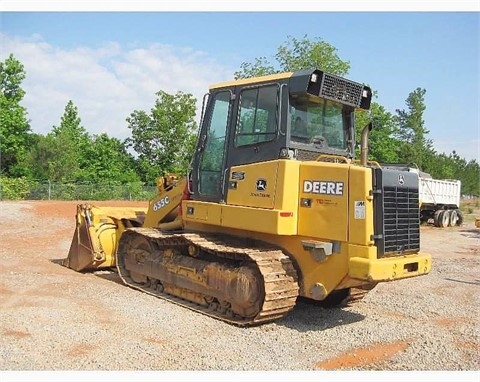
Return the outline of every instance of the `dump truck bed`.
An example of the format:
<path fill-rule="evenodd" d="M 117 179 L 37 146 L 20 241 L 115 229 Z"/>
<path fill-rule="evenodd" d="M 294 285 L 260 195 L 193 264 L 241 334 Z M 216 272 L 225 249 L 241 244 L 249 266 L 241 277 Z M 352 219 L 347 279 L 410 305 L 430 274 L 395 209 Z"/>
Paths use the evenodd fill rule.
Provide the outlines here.
<path fill-rule="evenodd" d="M 461 182 L 458 180 L 439 180 L 431 178 L 425 178 L 420 175 L 419 197 L 421 204 L 435 204 L 458 206 L 460 205 L 460 196 Z"/>

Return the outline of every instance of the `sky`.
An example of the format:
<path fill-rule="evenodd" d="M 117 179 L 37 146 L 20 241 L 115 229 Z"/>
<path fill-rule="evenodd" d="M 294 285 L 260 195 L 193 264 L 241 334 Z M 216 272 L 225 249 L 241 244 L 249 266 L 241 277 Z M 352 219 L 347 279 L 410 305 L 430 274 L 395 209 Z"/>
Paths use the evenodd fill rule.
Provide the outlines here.
<path fill-rule="evenodd" d="M 350 63 L 349 79 L 370 85 L 377 95 L 376 101 L 394 115 L 398 109 L 407 109 L 406 98 L 417 88 L 426 88 L 424 120 L 435 150 L 448 155 L 454 150 L 463 158 L 480 162 L 480 3 L 458 1 L 457 6 L 436 7 L 418 1 L 410 8 L 337 8 L 312 8 L 300 1 L 296 10 L 281 7 L 268 7 L 261 11 L 239 7 L 229 11 L 212 11 L 216 3 L 206 2 L 205 11 L 183 9 L 179 6 L 171 8 L 152 8 L 144 1 L 134 2 L 120 11 L 108 2 L 82 2 L 73 13 L 54 6 L 41 8 L 31 2 L 22 8 L 22 1 L 2 0 L 0 7 L 0 62 L 12 54 L 24 65 L 26 76 L 22 86 L 26 93 L 22 105 L 26 107 L 33 132 L 46 134 L 59 124 L 67 103 L 72 99 L 84 127 L 91 134 L 104 133 L 124 140 L 130 134 L 126 118 L 135 110 L 151 111 L 158 91 L 191 93 L 196 97 L 199 117 L 202 99 L 210 84 L 230 80 L 243 62 L 253 62 L 262 55 L 272 62 L 278 47 L 286 42 L 288 37 L 321 39 L 335 47 L 340 58 Z M 93 3 L 98 6 L 84 6 Z"/>

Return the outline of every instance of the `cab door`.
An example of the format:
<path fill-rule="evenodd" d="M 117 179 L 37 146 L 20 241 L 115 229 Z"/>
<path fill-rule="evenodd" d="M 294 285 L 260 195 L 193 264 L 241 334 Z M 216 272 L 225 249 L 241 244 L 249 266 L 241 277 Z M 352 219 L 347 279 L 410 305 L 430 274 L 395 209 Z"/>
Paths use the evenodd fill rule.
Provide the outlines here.
<path fill-rule="evenodd" d="M 231 110 L 231 105 L 234 98 L 231 91 L 226 90 L 211 94 L 208 104 L 204 120 L 199 137 L 193 164 L 192 175 L 193 198 L 199 200 L 220 202 L 224 199 L 224 185 L 226 154 L 226 146 Z"/>
<path fill-rule="evenodd" d="M 274 82 L 272 83 L 258 84 L 241 87 L 240 85 L 236 87 L 236 97 L 238 100 L 235 112 L 236 113 L 235 124 L 231 129 L 227 167 L 231 167 L 242 164 L 257 163 L 270 160 L 278 159 L 281 148 L 285 147 L 285 132 L 280 130 L 281 119 L 286 120 L 285 116 L 281 114 L 280 105 L 283 93 L 286 102 L 289 93 L 281 90 L 280 83 Z"/>

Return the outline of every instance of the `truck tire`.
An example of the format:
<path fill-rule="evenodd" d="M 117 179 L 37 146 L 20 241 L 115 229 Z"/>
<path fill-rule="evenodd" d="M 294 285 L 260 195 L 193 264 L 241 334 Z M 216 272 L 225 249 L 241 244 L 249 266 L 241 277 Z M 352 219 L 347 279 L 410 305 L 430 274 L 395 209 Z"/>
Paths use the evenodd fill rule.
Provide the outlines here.
<path fill-rule="evenodd" d="M 440 214 L 444 211 L 442 210 L 436 210 L 433 215 L 433 222 L 435 227 L 440 227 Z"/>
<path fill-rule="evenodd" d="M 452 210 L 445 211 L 449 213 L 449 222 L 448 226 L 452 227 L 457 225 L 458 219 L 458 214 L 456 209 L 452 209 Z"/>
<path fill-rule="evenodd" d="M 464 221 L 464 217 L 462 211 L 459 209 L 455 209 L 457 215 L 457 219 L 456 224 L 457 226 L 461 226 L 462 225 Z"/>
<path fill-rule="evenodd" d="M 439 225 L 438 226 L 442 228 L 445 228 L 449 226 L 450 216 L 450 215 L 448 210 L 442 210 L 439 215 L 438 221 Z"/>

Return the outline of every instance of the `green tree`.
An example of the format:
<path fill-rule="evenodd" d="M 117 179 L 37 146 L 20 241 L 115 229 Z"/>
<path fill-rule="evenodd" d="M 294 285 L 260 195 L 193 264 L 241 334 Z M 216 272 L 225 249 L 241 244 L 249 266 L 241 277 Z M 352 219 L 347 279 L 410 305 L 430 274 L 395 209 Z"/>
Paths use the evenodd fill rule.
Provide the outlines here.
<path fill-rule="evenodd" d="M 21 88 L 21 84 L 26 76 L 23 65 L 11 54 L 4 62 L 0 62 L 0 170 L 0 174 L 4 174 L 8 176 L 21 176 L 26 174 L 27 170 L 22 164 L 28 151 L 29 141 L 30 125 L 27 116 L 27 110 L 20 104 L 26 92 Z"/>
<path fill-rule="evenodd" d="M 35 143 L 30 150 L 28 160 L 32 176 L 37 179 L 51 180 L 58 182 L 72 182 L 89 180 L 84 170 L 90 163 L 91 139 L 84 127 L 81 126 L 81 120 L 78 114 L 78 109 L 70 99 L 66 106 L 60 122 L 59 126 L 53 126 L 52 131 L 45 136 L 36 135 L 34 139 Z"/>
<path fill-rule="evenodd" d="M 432 141 L 426 137 L 429 132 L 424 125 L 423 114 L 426 108 L 424 99 L 426 91 L 425 89 L 417 88 L 415 91 L 411 92 L 406 100 L 407 110 L 396 110 L 397 113 L 396 120 L 398 127 L 396 131 L 396 136 L 399 140 L 398 150 L 397 150 L 399 161 L 403 163 L 415 163 L 421 169 L 425 171 L 429 169 L 423 168 L 426 163 L 427 153 L 432 150 Z"/>
<path fill-rule="evenodd" d="M 57 164 L 57 160 L 62 153 L 58 151 L 53 134 L 49 134 L 45 136 L 38 134 L 33 134 L 33 144 L 27 156 L 26 161 L 30 170 L 30 175 L 33 179 L 42 180 L 57 180 L 57 176 L 55 175 Z M 61 167 L 59 170 L 64 171 Z"/>
<path fill-rule="evenodd" d="M 368 159 L 376 161 L 380 163 L 398 163 L 399 161 L 397 150 L 399 143 L 395 136 L 397 129 L 393 115 L 382 106 L 376 102 L 372 102 L 371 106 L 370 113 L 360 112 L 356 112 L 356 141 L 360 143 L 362 129 L 372 120 L 373 128 L 369 135 L 368 143 L 369 151 Z M 359 157 L 359 149 L 356 156 Z"/>
<path fill-rule="evenodd" d="M 288 35 L 286 40 L 283 44 L 279 46 L 275 55 L 276 64 L 270 63 L 266 57 L 256 58 L 253 63 L 243 62 L 240 67 L 240 70 L 234 73 L 235 79 L 246 78 L 282 72 L 293 71 L 310 68 L 314 68 L 342 76 L 346 75 L 350 68 L 350 62 L 341 60 L 337 54 L 337 49 L 320 38 L 310 39 L 305 35 L 301 40 Z"/>
<path fill-rule="evenodd" d="M 84 155 L 89 152 L 91 143 L 91 138 L 84 127 L 81 124 L 81 119 L 78 114 L 78 109 L 74 104 L 72 100 L 69 100 L 66 106 L 59 126 L 53 126 L 52 133 L 55 140 L 56 149 L 61 153 L 58 159 L 64 169 L 57 172 L 61 175 L 58 180 L 69 181 L 88 180 L 83 171 L 90 161 L 89 155 Z"/>
<path fill-rule="evenodd" d="M 60 126 L 53 126 L 52 131 L 55 136 L 58 137 L 62 135 L 66 135 L 72 142 L 73 145 L 83 149 L 85 144 L 88 144 L 89 136 L 85 128 L 81 124 L 81 119 L 78 114 L 78 108 L 74 104 L 70 99 L 65 107 L 64 113 L 61 118 Z"/>
<path fill-rule="evenodd" d="M 133 134 L 126 142 L 138 155 L 137 162 L 139 171 L 142 175 L 143 180 L 149 182 L 155 182 L 157 177 L 169 172 L 178 173 L 186 173 L 190 161 L 194 150 L 197 126 L 194 120 L 196 107 L 195 106 L 196 100 L 191 94 L 187 94 L 180 91 L 173 95 L 161 90 L 157 94 L 155 105 L 148 114 L 144 111 L 135 111 L 126 119 Z"/>
<path fill-rule="evenodd" d="M 443 172 L 441 178 L 452 179 L 459 179 L 462 183 L 462 194 L 471 195 L 480 195 L 480 169 L 478 164 L 474 159 L 468 162 L 463 158 L 461 158 L 454 150 L 447 159 L 448 167 L 444 166 Z M 449 171 L 448 173 L 444 172 L 446 167 Z"/>
<path fill-rule="evenodd" d="M 109 137 L 104 133 L 99 135 L 95 135 L 92 140 L 88 154 L 89 159 L 84 169 L 84 177 L 89 181 L 95 183 L 117 183 L 121 184 L 140 181 L 140 177 L 136 173 L 134 169 L 134 157 L 128 153 L 124 144 L 119 139 Z"/>
<path fill-rule="evenodd" d="M 465 166 L 462 178 L 462 193 L 467 195 L 471 195 L 480 196 L 480 168 L 479 163 L 474 160 L 470 160 Z"/>
<path fill-rule="evenodd" d="M 244 62 L 240 65 L 240 70 L 234 73 L 234 79 L 248 78 L 267 75 L 279 72 L 275 67 L 270 64 L 267 58 L 263 56 L 264 57 L 255 58 L 255 62 L 252 63 Z"/>
<path fill-rule="evenodd" d="M 433 178 L 438 179 L 454 179 L 456 175 L 455 174 L 455 168 L 453 160 L 450 157 L 443 153 L 439 154 L 435 150 L 431 150 L 426 152 L 424 159 L 426 164 L 429 164 L 420 169 L 430 174 Z"/>

